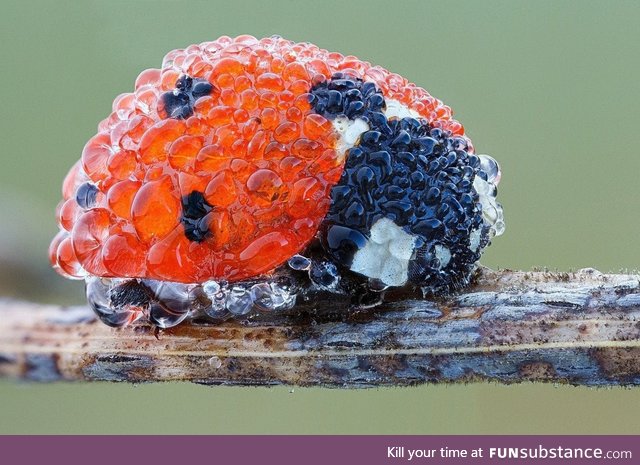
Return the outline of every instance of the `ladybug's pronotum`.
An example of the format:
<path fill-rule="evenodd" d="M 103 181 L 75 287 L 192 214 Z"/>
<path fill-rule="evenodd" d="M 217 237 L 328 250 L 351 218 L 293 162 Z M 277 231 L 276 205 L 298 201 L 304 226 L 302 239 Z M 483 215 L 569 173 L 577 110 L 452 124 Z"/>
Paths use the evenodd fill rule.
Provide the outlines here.
<path fill-rule="evenodd" d="M 226 37 L 168 53 L 159 69 L 144 70 L 136 80 L 134 92 L 116 97 L 111 115 L 101 123 L 64 181 L 62 201 L 57 212 L 60 230 L 50 246 L 50 261 L 63 276 L 85 279 L 89 302 L 103 322 L 118 327 L 144 316 L 160 327 L 173 326 L 193 315 L 208 315 L 214 319 L 291 308 L 297 296 L 286 276 L 307 279 L 309 286 L 327 290 L 338 289 L 344 277 L 375 293 L 391 286 L 414 285 L 432 292 L 446 292 L 466 284 L 485 246 L 505 229 L 501 206 L 494 200 L 501 172 L 493 158 L 476 154 L 460 123 L 452 118 L 451 108 L 400 76 L 351 56 L 328 52 L 308 43 L 295 43 L 275 36 L 261 40 L 244 35 L 234 39 Z"/>

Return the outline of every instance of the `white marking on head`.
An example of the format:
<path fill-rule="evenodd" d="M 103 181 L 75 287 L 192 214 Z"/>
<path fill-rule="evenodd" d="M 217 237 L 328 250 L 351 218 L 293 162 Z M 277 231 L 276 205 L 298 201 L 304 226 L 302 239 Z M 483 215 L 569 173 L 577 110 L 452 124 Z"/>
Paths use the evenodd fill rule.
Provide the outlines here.
<path fill-rule="evenodd" d="M 363 248 L 359 249 L 354 256 L 351 270 L 373 279 L 377 279 L 389 286 L 401 286 L 407 283 L 409 261 L 413 255 L 416 241 L 416 237 L 407 233 L 390 219 L 382 218 L 373 225 L 370 232 L 370 239 Z"/>
<path fill-rule="evenodd" d="M 353 120 L 348 119 L 346 116 L 338 116 L 333 121 L 333 126 L 338 134 L 338 139 L 336 145 L 336 150 L 340 158 L 344 159 L 348 150 L 356 145 L 361 135 L 370 129 L 370 128 L 367 122 L 360 118 Z"/>

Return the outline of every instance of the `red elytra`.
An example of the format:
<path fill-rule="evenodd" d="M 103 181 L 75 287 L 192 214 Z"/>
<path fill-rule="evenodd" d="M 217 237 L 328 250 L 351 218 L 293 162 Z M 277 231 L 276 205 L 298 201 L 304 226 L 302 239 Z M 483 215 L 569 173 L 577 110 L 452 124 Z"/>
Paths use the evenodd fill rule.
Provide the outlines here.
<path fill-rule="evenodd" d="M 98 133 L 87 142 L 80 161 L 68 173 L 63 186 L 64 202 L 58 210 L 59 233 L 50 246 L 50 261 L 65 276 L 139 277 L 190 283 L 218 280 L 237 281 L 270 272 L 302 249 L 313 239 L 330 206 L 330 190 L 340 178 L 345 157 L 336 152 L 337 135 L 331 122 L 310 110 L 309 93 L 312 86 L 339 71 L 376 84 L 386 98 L 399 101 L 437 127 L 449 130 L 455 135 L 464 135 L 464 128 L 453 118 L 449 107 L 400 76 L 351 56 L 329 52 L 309 43 L 296 43 L 276 37 L 259 40 L 250 36 L 226 37 L 168 53 L 161 69 L 144 70 L 136 80 L 134 92 L 118 96 L 113 102 L 113 112 L 98 126 Z M 185 119 L 169 118 L 160 95 L 173 90 L 182 75 L 211 82 L 214 91 L 194 102 L 192 115 Z M 188 239 L 180 219 L 182 198 L 196 189 L 215 210 L 203 217 L 211 233 L 200 243 Z M 84 212 L 74 201 L 76 188 L 85 181 L 93 181 L 99 190 L 94 207 Z"/>

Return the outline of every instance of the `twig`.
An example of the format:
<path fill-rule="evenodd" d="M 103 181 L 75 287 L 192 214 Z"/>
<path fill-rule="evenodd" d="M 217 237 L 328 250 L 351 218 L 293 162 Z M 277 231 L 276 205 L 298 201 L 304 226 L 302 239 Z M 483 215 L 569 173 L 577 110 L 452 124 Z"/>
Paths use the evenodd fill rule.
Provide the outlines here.
<path fill-rule="evenodd" d="M 187 324 L 155 334 L 153 327 L 143 324 L 115 330 L 94 321 L 86 307 L 63 308 L 11 301 L 0 302 L 0 376 L 37 381 L 76 380 L 99 380 L 141 382 L 184 380 L 207 384 L 258 385 L 282 384 L 354 387 L 490 380 L 506 383 L 534 380 L 591 385 L 640 384 L 640 284 L 638 275 L 606 275 L 590 269 L 572 273 L 493 271 L 483 269 L 466 292 L 433 301 L 411 293 L 388 295 L 386 303 L 365 311 L 348 310 L 345 303 L 327 300 L 303 303 L 291 315 L 263 317 L 243 322 L 230 321 L 220 325 Z"/>

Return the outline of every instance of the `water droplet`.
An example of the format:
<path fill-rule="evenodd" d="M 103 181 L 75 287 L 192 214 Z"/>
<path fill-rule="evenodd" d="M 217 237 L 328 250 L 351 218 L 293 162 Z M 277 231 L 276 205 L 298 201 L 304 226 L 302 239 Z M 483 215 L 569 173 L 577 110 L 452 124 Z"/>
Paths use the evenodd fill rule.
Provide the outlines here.
<path fill-rule="evenodd" d="M 225 306 L 227 297 L 225 291 L 217 281 L 206 281 L 202 287 L 202 290 L 210 301 L 210 304 L 203 309 L 205 313 L 212 318 L 217 319 L 224 319 L 228 316 L 228 312 Z"/>
<path fill-rule="evenodd" d="M 106 324 L 113 327 L 119 327 L 124 326 L 136 320 L 142 316 L 142 312 L 138 310 L 137 311 L 128 306 L 119 307 L 117 308 L 112 305 L 110 295 L 111 289 L 115 287 L 118 283 L 108 279 L 104 279 L 97 277 L 88 277 L 86 280 L 86 295 L 89 304 L 100 320 Z"/>
<path fill-rule="evenodd" d="M 491 157 L 487 155 L 478 155 L 480 162 L 480 169 L 486 173 L 488 182 L 498 186 L 501 176 L 501 171 L 499 165 L 496 160 Z"/>
<path fill-rule="evenodd" d="M 220 292 L 221 291 L 221 287 L 219 283 L 215 281 L 208 281 L 203 284 L 202 288 L 206 295 L 210 298 L 214 296 Z"/>
<path fill-rule="evenodd" d="M 263 311 L 285 310 L 291 308 L 295 303 L 296 298 L 295 294 L 289 293 L 287 289 L 275 283 L 258 283 L 251 287 L 251 297 L 254 304 L 257 309 Z"/>
<path fill-rule="evenodd" d="M 195 287 L 179 283 L 175 283 L 150 280 L 143 281 L 153 292 L 157 301 L 151 304 L 149 311 L 149 318 L 152 323 L 162 328 L 170 328 L 184 321 L 188 316 L 190 311 L 197 309 L 199 306 L 193 291 Z"/>
<path fill-rule="evenodd" d="M 226 303 L 226 307 L 229 312 L 236 316 L 245 315 L 250 312 L 253 306 L 253 301 L 249 292 L 245 289 L 239 286 L 234 286 L 227 295 Z"/>
<path fill-rule="evenodd" d="M 186 319 L 188 315 L 188 312 L 176 312 L 168 308 L 159 302 L 151 304 L 149 311 L 149 319 L 151 323 L 161 328 L 169 328 L 177 325 Z"/>
<path fill-rule="evenodd" d="M 314 262 L 309 272 L 310 279 L 318 286 L 323 289 L 330 290 L 334 290 L 337 286 L 340 280 L 340 276 L 337 269 L 336 265 L 331 262 Z"/>
<path fill-rule="evenodd" d="M 302 256 L 303 255 L 296 254 L 289 259 L 288 262 L 289 267 L 295 270 L 299 271 L 303 271 L 308 270 L 311 266 L 311 260 L 306 257 Z"/>
<path fill-rule="evenodd" d="M 213 356 L 207 360 L 209 365 L 210 366 L 217 369 L 221 367 L 222 365 L 222 361 L 219 357 L 215 356 Z"/>

